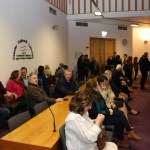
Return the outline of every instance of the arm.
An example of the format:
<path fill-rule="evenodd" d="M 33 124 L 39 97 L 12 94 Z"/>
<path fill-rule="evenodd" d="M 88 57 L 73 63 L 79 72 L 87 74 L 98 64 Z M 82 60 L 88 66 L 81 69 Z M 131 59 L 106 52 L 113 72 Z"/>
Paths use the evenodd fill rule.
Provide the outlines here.
<path fill-rule="evenodd" d="M 92 123 L 83 118 L 79 115 L 79 116 L 72 120 L 70 120 L 70 121 L 66 123 L 66 129 L 68 128 L 76 137 L 85 143 L 89 143 L 96 142 L 97 140 L 98 134 L 99 134 L 101 130 L 98 126 L 93 123 L 91 124 Z"/>
<path fill-rule="evenodd" d="M 31 98 L 32 99 L 39 102 L 46 101 L 49 103 L 51 103 L 51 104 L 56 102 L 57 101 L 53 98 L 50 98 L 46 96 L 46 95 L 42 90 L 40 87 L 32 87 L 34 88 L 30 88 L 27 90 L 27 94 L 29 94 Z"/>
<path fill-rule="evenodd" d="M 109 115 L 110 114 L 109 110 L 104 102 L 101 102 L 97 100 L 95 102 L 96 108 L 98 112 L 105 115 Z"/>

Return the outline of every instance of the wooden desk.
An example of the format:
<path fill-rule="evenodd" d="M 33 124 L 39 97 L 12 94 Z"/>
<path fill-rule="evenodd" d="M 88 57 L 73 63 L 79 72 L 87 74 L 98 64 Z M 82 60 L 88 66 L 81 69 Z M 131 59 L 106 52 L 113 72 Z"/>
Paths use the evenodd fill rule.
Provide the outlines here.
<path fill-rule="evenodd" d="M 59 129 L 64 123 L 66 116 L 68 115 L 69 109 L 68 105 L 69 105 L 71 99 L 71 95 L 66 97 L 70 100 L 58 103 L 57 103 L 51 106 L 51 108 L 55 116 L 56 124 L 56 128 L 57 132 L 53 132 L 53 120 L 52 115 L 49 109 L 47 109 L 21 126 L 11 132 L 2 138 L 0 140 L 0 150 L 61 150 L 60 143 Z"/>

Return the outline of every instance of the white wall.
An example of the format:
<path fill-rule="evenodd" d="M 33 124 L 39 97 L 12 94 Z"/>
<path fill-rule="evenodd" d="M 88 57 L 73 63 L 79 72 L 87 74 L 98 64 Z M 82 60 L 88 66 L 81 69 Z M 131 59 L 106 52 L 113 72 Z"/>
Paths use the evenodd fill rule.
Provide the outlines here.
<path fill-rule="evenodd" d="M 147 27 L 140 27 L 142 28 L 138 27 L 140 28 L 133 28 L 133 57 L 135 57 L 135 56 L 139 58 L 145 53 L 143 52 L 148 52 L 149 54 L 149 61 L 150 59 L 150 26 L 149 28 Z M 144 44 L 145 39 L 147 42 L 148 40 L 147 44 Z"/>
<path fill-rule="evenodd" d="M 69 60 L 69 64 L 71 68 L 71 69 L 75 69 L 76 65 L 77 59 L 75 59 L 75 52 L 83 52 L 83 54 L 89 54 L 90 47 L 89 49 L 86 49 L 87 46 L 89 46 L 89 38 L 92 37 L 101 37 L 101 31 L 107 31 L 108 33 L 107 38 L 112 38 L 116 39 L 116 52 L 122 57 L 123 54 L 125 53 L 131 56 L 132 54 L 132 30 L 129 26 L 128 29 L 129 30 L 118 30 L 118 26 L 116 25 L 110 25 L 94 23 L 88 23 L 88 27 L 82 27 L 76 26 L 76 22 L 74 21 L 69 21 L 68 26 L 69 29 L 68 30 L 69 38 L 68 36 L 69 42 L 69 58 L 72 58 L 70 59 Z M 122 43 L 123 38 L 128 40 L 128 44 L 127 46 L 123 46 Z"/>
<path fill-rule="evenodd" d="M 67 20 L 65 14 L 58 10 L 56 16 L 49 13 L 49 5 L 55 9 L 52 5 L 43 0 L 0 0 L 0 80 L 3 82 L 4 86 L 10 76 L 10 75 L 13 70 L 19 69 L 23 66 L 27 67 L 29 72 L 33 71 L 40 65 L 49 64 L 53 73 L 60 62 L 67 64 L 68 62 L 68 49 L 67 44 L 68 46 L 67 40 L 68 42 L 67 35 L 68 37 L 67 30 Z M 33 51 L 34 55 L 34 59 L 30 60 L 12 60 L 14 48 L 20 38 L 26 40 L 31 44 Z M 53 25 L 58 25 L 59 29 L 54 31 L 52 28 Z"/>

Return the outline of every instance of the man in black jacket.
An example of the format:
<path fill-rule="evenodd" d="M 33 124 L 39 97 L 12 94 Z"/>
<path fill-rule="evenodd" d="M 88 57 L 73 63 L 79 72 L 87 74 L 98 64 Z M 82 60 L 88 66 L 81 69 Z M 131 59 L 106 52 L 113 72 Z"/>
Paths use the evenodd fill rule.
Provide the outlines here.
<path fill-rule="evenodd" d="M 55 103 L 56 102 L 61 102 L 64 100 L 61 98 L 56 98 L 58 99 L 48 97 L 41 87 L 38 86 L 38 78 L 36 74 L 32 73 L 31 73 L 29 77 L 29 82 L 26 94 L 25 97 L 26 95 L 26 99 L 28 104 L 28 108 L 30 112 L 31 115 L 34 115 L 34 111 L 33 108 L 35 105 L 44 101 L 47 101 L 48 104 L 51 105 Z"/>
<path fill-rule="evenodd" d="M 74 95 L 77 89 L 77 87 L 75 79 L 73 77 L 72 71 L 68 69 L 67 68 L 64 72 L 64 75 L 60 77 L 62 78 L 58 79 L 58 81 L 57 81 L 54 93 L 54 97 L 56 98 L 60 97 L 62 98 L 68 95 Z"/>
<path fill-rule="evenodd" d="M 145 90 L 145 84 L 147 79 L 149 68 L 150 63 L 149 65 L 148 53 L 146 51 L 142 57 L 141 57 L 139 61 L 141 74 L 141 79 L 140 84 L 141 90 Z"/>

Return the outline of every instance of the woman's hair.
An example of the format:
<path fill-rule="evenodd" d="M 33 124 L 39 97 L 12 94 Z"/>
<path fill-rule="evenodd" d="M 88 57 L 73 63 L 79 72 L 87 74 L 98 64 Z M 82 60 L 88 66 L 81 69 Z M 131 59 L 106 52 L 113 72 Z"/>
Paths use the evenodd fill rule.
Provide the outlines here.
<path fill-rule="evenodd" d="M 94 89 L 92 88 L 97 86 L 97 81 L 94 79 L 89 79 L 86 84 L 86 89 Z"/>
<path fill-rule="evenodd" d="M 69 105 L 69 110 L 79 114 L 82 115 L 84 114 L 84 108 L 89 105 L 93 102 L 93 98 L 91 92 L 90 94 L 87 90 L 84 90 L 77 92 L 73 98 L 72 99 Z"/>
<path fill-rule="evenodd" d="M 10 78 L 11 80 L 15 80 L 19 75 L 19 70 L 14 70 L 11 74 Z"/>

